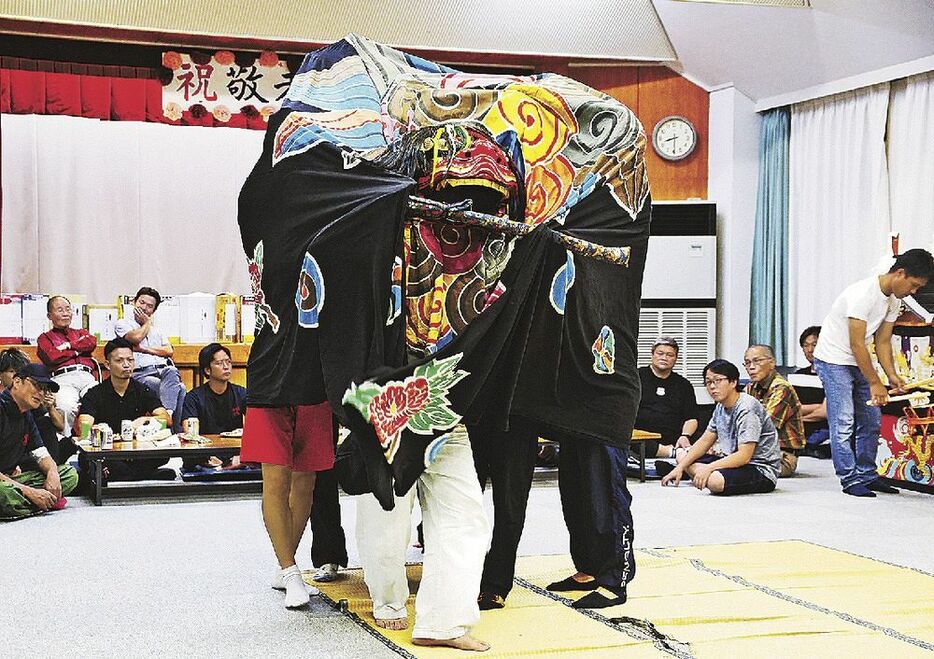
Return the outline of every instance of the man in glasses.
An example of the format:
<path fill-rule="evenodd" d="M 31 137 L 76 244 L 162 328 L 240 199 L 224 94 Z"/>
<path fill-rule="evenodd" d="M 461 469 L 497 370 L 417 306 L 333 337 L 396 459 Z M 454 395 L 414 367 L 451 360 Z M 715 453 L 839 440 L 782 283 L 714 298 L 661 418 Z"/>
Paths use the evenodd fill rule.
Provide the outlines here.
<path fill-rule="evenodd" d="M 199 421 L 198 433 L 204 435 L 218 434 L 242 428 L 247 394 L 245 387 L 230 382 L 232 374 L 232 358 L 228 348 L 218 343 L 211 343 L 199 351 L 199 367 L 205 382 L 185 395 L 181 416 L 182 430 L 187 433 L 192 431 L 187 422 L 193 418 Z M 199 464 L 212 468 L 220 467 L 223 463 L 217 456 L 211 456 L 205 459 L 187 458 L 183 461 L 183 467 L 187 470 L 196 469 Z"/>
<path fill-rule="evenodd" d="M 77 472 L 69 465 L 58 466 L 50 455 L 41 438 L 31 412 L 43 405 L 47 392 L 56 393 L 60 387 L 50 378 L 45 366 L 37 364 L 27 364 L 19 369 L 13 378 L 9 389 L 0 392 L 0 520 L 13 520 L 64 507 L 66 503 L 65 495 L 73 491 L 78 482 Z M 35 462 L 38 469 L 22 468 L 20 464 L 26 462 L 29 455 Z"/>
<path fill-rule="evenodd" d="M 53 295 L 47 302 L 47 316 L 52 325 L 50 330 L 40 335 L 37 340 L 37 356 L 50 371 L 52 376 L 60 388 L 56 398 L 56 404 L 65 416 L 63 433 L 66 438 L 71 436 L 81 397 L 98 382 L 96 374 L 98 369 L 92 355 L 97 345 L 97 338 L 85 329 L 75 329 L 71 327 L 74 313 L 69 299 L 61 295 Z"/>
<path fill-rule="evenodd" d="M 791 384 L 777 372 L 773 349 L 769 346 L 762 344 L 756 344 L 749 347 L 744 356 L 744 365 L 751 381 L 745 386 L 745 392 L 760 402 L 766 409 L 776 429 L 781 450 L 781 466 L 779 477 L 787 477 L 794 474 L 797 468 L 799 452 L 805 447 L 805 437 L 802 416 L 802 407 L 797 394 Z"/>
<path fill-rule="evenodd" d="M 764 407 L 750 395 L 736 391 L 740 373 L 735 365 L 725 360 L 717 359 L 708 364 L 703 371 L 705 385 L 716 406 L 706 431 L 679 462 L 668 474 L 662 474 L 661 485 L 678 484 L 686 473 L 695 487 L 721 496 L 770 492 L 775 489 L 781 462 L 780 451 L 774 426 Z"/>

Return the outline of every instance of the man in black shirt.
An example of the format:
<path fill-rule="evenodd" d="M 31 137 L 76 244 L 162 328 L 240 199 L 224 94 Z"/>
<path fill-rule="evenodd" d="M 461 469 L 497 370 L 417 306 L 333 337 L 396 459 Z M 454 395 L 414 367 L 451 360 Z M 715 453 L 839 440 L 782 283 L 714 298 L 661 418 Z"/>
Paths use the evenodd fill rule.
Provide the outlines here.
<path fill-rule="evenodd" d="M 655 340 L 652 348 L 650 365 L 639 369 L 642 391 L 642 396 L 635 425 L 638 429 L 660 433 L 663 437 L 658 441 L 646 441 L 643 448 L 647 457 L 657 457 L 674 458 L 678 448 L 689 449 L 691 436 L 696 432 L 698 424 L 694 389 L 688 380 L 673 371 L 678 355 L 679 346 L 673 337 L 663 336 Z"/>
<path fill-rule="evenodd" d="M 44 444 L 57 464 L 65 464 L 68 458 L 75 453 L 76 448 L 70 436 L 65 437 L 65 416 L 56 406 L 55 395 L 48 391 L 44 395 L 43 405 L 31 412 Z M 8 348 L 0 352 L 0 386 L 9 389 L 18 370 L 30 363 L 28 357 L 21 351 L 15 348 Z M 35 463 L 31 461 L 30 466 L 35 468 Z"/>
<path fill-rule="evenodd" d="M 59 387 L 49 376 L 44 366 L 37 364 L 29 364 L 19 369 L 13 378 L 9 389 L 0 392 L 0 520 L 19 519 L 45 511 L 63 508 L 66 502 L 64 495 L 69 494 L 77 485 L 78 475 L 71 466 L 57 466 L 44 445 L 31 413 L 43 404 L 46 392 L 55 392 Z M 37 470 L 21 470 L 20 465 L 29 454 L 38 466 Z"/>
<path fill-rule="evenodd" d="M 193 418 L 197 418 L 199 422 L 198 433 L 203 435 L 218 434 L 242 428 L 245 409 L 247 392 L 244 387 L 230 382 L 232 371 L 232 363 L 230 350 L 216 342 L 203 347 L 199 354 L 199 366 L 203 375 L 208 381 L 186 394 L 182 408 L 182 427 L 184 432 L 190 432 L 188 421 Z M 214 455 L 206 460 L 200 460 L 196 458 L 186 458 L 183 465 L 186 470 L 194 469 L 200 464 L 210 467 L 221 467 L 222 461 Z"/>
<path fill-rule="evenodd" d="M 805 429 L 805 436 L 809 439 L 808 444 L 819 444 L 829 438 L 829 427 L 827 419 L 827 413 L 826 400 L 822 389 L 815 391 L 809 387 L 807 391 L 796 389 L 801 400 L 801 411 Z M 820 332 L 820 326 L 810 326 L 803 331 L 799 338 L 799 343 L 806 358 L 809 362 L 808 366 L 798 369 L 794 374 L 799 374 L 816 376 L 813 363 L 815 350 Z M 820 435 L 814 435 L 820 431 Z"/>
<path fill-rule="evenodd" d="M 104 349 L 105 360 L 110 372 L 110 377 L 86 392 L 81 402 L 79 421 L 82 428 L 98 423 L 106 423 L 116 435 L 120 434 L 122 420 L 132 420 L 135 429 L 153 417 L 167 426 L 171 425 L 171 417 L 155 393 L 132 378 L 135 360 L 132 345 L 120 336 L 107 343 Z M 134 480 L 175 477 L 175 471 L 158 469 L 166 460 L 157 458 L 153 459 L 126 461 L 104 460 L 105 475 L 110 480 Z M 83 453 L 78 459 L 84 469 L 87 463 Z"/>

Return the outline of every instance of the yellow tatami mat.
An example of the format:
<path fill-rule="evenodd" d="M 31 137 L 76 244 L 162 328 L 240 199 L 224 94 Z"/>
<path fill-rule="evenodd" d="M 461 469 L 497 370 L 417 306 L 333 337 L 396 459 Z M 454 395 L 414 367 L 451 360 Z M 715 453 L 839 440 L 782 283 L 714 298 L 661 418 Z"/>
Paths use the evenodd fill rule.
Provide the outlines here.
<path fill-rule="evenodd" d="M 625 605 L 586 613 L 570 608 L 571 599 L 544 590 L 544 586 L 575 571 L 568 556 L 520 557 L 517 582 L 503 610 L 483 612 L 473 634 L 493 645 L 485 657 L 557 656 L 590 657 L 722 657 L 726 656 L 811 657 L 895 657 L 932 656 L 934 645 L 934 576 L 799 541 L 785 541 L 645 550 L 636 550 L 638 575 L 629 587 L 629 600 Z M 412 646 L 410 630 L 395 632 L 376 628 L 360 570 L 342 571 L 343 579 L 329 584 L 316 584 L 329 599 L 348 601 L 348 614 L 402 656 L 451 658 L 453 650 Z M 413 592 L 420 576 L 420 565 L 408 568 Z M 412 598 L 409 603 L 410 620 L 414 614 Z"/>

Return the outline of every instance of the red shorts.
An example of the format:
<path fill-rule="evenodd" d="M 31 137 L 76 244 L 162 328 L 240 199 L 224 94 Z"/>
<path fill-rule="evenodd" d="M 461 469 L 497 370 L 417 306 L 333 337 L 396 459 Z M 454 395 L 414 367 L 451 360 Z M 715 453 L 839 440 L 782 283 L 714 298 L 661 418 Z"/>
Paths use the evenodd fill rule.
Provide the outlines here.
<path fill-rule="evenodd" d="M 332 412 L 328 402 L 315 405 L 304 405 L 266 408 L 262 407 L 248 407 L 245 417 L 241 448 L 241 462 L 255 462 L 286 466 L 295 471 L 309 472 L 331 470 L 334 465 L 334 444 Z"/>

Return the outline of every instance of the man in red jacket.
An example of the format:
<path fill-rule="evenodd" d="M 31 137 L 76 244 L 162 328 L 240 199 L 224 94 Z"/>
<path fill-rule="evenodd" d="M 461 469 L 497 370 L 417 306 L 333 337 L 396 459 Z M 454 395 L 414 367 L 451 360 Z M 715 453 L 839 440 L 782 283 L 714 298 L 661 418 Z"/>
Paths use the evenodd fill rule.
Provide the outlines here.
<path fill-rule="evenodd" d="M 48 317 L 52 324 L 52 329 L 38 336 L 38 356 L 50 372 L 52 379 L 60 386 L 56 398 L 56 405 L 65 415 L 65 436 L 70 436 L 80 399 L 88 389 L 97 384 L 97 367 L 91 356 L 97 345 L 97 338 L 84 329 L 74 329 L 70 327 L 73 316 L 73 311 L 69 300 L 63 296 L 57 295 L 51 297 L 47 304 Z"/>

